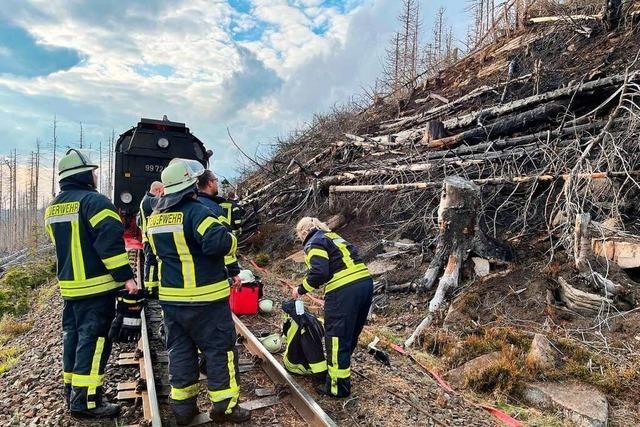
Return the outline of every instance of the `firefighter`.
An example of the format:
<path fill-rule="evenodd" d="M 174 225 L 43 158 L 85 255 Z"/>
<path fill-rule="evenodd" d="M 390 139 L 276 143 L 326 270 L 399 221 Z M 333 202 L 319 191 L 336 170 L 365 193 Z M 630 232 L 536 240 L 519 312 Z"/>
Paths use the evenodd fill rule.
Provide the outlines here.
<path fill-rule="evenodd" d="M 226 223 L 238 237 L 241 232 L 242 228 L 243 217 L 245 213 L 244 209 L 240 206 L 236 200 L 228 199 L 219 195 L 218 180 L 212 172 L 208 170 L 198 179 L 198 190 L 199 196 L 205 199 L 204 204 L 211 205 L 210 201 L 214 202 L 222 208 Z"/>
<path fill-rule="evenodd" d="M 197 399 L 199 389 L 198 348 L 206 358 L 209 397 L 212 403 L 210 415 L 215 422 L 243 422 L 250 419 L 250 412 L 238 406 L 239 386 L 236 375 L 237 361 L 234 350 L 236 336 L 228 300 L 230 292 L 228 277 L 223 258 L 237 246 L 236 237 L 226 229 L 196 197 L 196 180 L 204 171 L 201 164 L 193 160 L 174 159 L 162 173 L 162 181 L 165 187 L 164 195 L 156 201 L 153 214 L 147 219 L 147 234 L 154 253 L 158 258 L 160 269 L 159 299 L 164 313 L 164 323 L 169 360 L 171 391 L 170 404 L 179 425 L 187 425 L 198 412 Z"/>
<path fill-rule="evenodd" d="M 337 234 L 332 232 L 327 225 L 316 218 L 305 217 L 300 220 L 296 228 L 297 235 L 304 244 L 305 260 L 308 270 L 302 284 L 292 292 L 294 298 L 324 286 L 325 298 L 325 343 L 327 358 L 328 375 L 324 384 L 317 389 L 319 393 L 334 397 L 346 397 L 350 395 L 351 384 L 350 377 L 350 364 L 351 356 L 357 345 L 358 338 L 365 324 L 372 301 L 373 291 L 373 281 L 366 266 L 362 261 L 355 246 L 347 242 Z"/>
<path fill-rule="evenodd" d="M 137 287 L 124 244 L 123 237 L 124 227 L 114 206 L 107 197 L 97 192 L 95 171 L 98 167 L 83 150 L 70 149 L 58 164 L 60 192 L 45 211 L 45 228 L 55 247 L 57 262 L 57 276 L 64 303 L 62 322 L 63 326 L 63 374 L 65 399 L 73 416 L 95 418 L 114 417 L 119 413 L 120 407 L 105 400 L 102 387 L 105 367 L 111 350 L 112 343 L 108 336 L 111 324 L 115 316 L 116 292 L 124 287 L 132 294 L 137 293 Z"/>
<path fill-rule="evenodd" d="M 154 181 L 140 203 L 138 218 L 138 224 L 141 230 L 142 236 L 144 260 L 144 287 L 148 292 L 148 296 L 152 298 L 157 298 L 158 289 L 159 283 L 157 261 L 155 256 L 152 251 L 147 239 L 146 230 L 147 218 L 151 215 L 152 211 L 151 204 L 152 199 L 161 196 L 164 190 L 163 184 L 158 181 Z"/>
<path fill-rule="evenodd" d="M 211 170 L 205 170 L 203 174 L 199 177 L 197 182 L 198 194 L 198 200 L 210 209 L 216 218 L 226 226 L 229 231 L 233 232 L 232 215 L 233 209 L 230 203 L 226 202 L 224 198 L 218 196 L 218 180 Z M 229 275 L 237 286 L 240 286 L 238 275 L 240 272 L 240 268 L 238 264 L 236 252 L 225 255 L 225 262 Z M 220 204 L 224 204 L 225 208 Z"/>

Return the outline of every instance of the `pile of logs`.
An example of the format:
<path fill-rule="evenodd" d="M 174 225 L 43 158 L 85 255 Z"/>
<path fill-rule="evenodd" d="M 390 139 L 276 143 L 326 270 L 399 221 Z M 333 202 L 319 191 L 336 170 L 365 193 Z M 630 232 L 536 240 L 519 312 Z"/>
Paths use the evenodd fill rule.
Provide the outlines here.
<path fill-rule="evenodd" d="M 243 200 L 271 222 L 289 222 L 301 216 L 343 212 L 362 217 L 392 239 L 407 237 L 415 241 L 424 241 L 433 253 L 425 274 L 417 288 L 421 291 L 434 291 L 428 306 L 428 315 L 406 344 L 410 344 L 443 308 L 458 286 L 463 266 L 471 255 L 503 262 L 510 260 L 514 251 L 503 241 L 520 242 L 525 237 L 545 236 L 554 247 L 575 248 L 577 277 L 560 277 L 556 295 L 571 310 L 594 312 L 609 304 L 623 310 L 636 305 L 635 289 L 624 272 L 601 260 L 606 246 L 590 236 L 594 220 L 617 218 L 631 228 L 640 192 L 640 106 L 636 103 L 640 89 L 640 64 L 630 60 L 627 66 L 608 70 L 606 63 L 583 71 L 581 78 L 540 84 L 539 64 L 516 75 L 472 88 L 460 86 L 438 90 L 430 83 L 408 95 L 396 117 L 382 119 L 369 112 L 353 115 L 353 122 L 342 118 L 335 123 L 354 125 L 341 131 L 337 125 L 323 135 L 317 127 L 283 147 L 274 161 L 261 168 L 245 183 Z M 532 43 L 549 44 L 563 32 L 546 29 L 518 35 L 520 42 L 507 41 L 491 50 L 493 62 L 508 64 L 515 51 L 533 49 Z M 459 76 L 478 71 L 455 69 L 450 74 Z M 458 67 L 468 66 L 474 61 L 465 58 Z M 595 188 L 609 188 L 595 195 Z M 576 51 L 575 58 L 587 53 Z"/>

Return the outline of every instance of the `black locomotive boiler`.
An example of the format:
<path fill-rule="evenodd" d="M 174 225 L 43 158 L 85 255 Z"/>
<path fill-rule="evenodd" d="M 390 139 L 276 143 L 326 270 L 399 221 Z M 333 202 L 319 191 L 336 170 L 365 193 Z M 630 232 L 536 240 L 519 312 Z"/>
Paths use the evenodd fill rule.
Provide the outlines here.
<path fill-rule="evenodd" d="M 141 246 L 140 242 L 141 238 L 140 231 L 136 224 L 136 216 L 139 210 L 140 203 L 152 182 L 160 180 L 161 173 L 173 158 L 185 158 L 199 161 L 206 169 L 212 154 L 211 150 L 207 150 L 202 142 L 182 123 L 169 121 L 166 116 L 161 120 L 142 118 L 136 126 L 121 134 L 117 141 L 115 148 L 114 189 L 113 200 L 125 224 L 125 241 L 129 249 L 137 249 Z"/>

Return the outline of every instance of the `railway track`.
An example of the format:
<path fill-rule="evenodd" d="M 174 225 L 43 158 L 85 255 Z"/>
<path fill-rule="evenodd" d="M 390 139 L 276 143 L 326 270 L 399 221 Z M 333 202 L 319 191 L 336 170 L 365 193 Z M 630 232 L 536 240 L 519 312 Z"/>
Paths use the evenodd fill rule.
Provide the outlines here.
<path fill-rule="evenodd" d="M 290 426 L 333 427 L 337 425 L 321 407 L 266 349 L 244 323 L 234 315 L 233 318 L 238 338 L 236 345 L 239 355 L 239 364 L 241 395 L 241 406 L 252 410 L 253 417 L 249 425 L 274 425 L 274 418 L 281 426 Z M 150 301 L 144 310 L 142 318 L 142 335 L 134 352 L 121 353 L 117 364 L 126 366 L 136 365 L 140 368 L 138 381 L 119 383 L 118 388 L 118 400 L 139 399 L 143 414 L 136 425 L 147 427 L 173 426 L 167 399 L 169 392 L 167 363 L 168 359 L 159 330 L 161 326 L 161 309 L 157 301 Z M 137 252 L 131 251 L 130 260 L 135 268 L 139 283 L 141 283 L 141 258 Z M 202 426 L 212 424 L 207 412 L 198 415 L 189 426 Z M 204 384 L 199 397 L 200 408 L 209 408 L 208 399 Z M 200 380 L 207 380 L 202 374 Z"/>

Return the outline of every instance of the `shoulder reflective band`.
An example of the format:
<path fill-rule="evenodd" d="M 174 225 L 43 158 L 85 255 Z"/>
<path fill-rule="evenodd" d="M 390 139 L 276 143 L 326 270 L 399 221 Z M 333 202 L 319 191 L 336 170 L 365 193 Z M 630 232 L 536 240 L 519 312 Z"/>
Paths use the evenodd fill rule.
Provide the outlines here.
<path fill-rule="evenodd" d="M 204 235 L 208 229 L 212 226 L 220 223 L 219 221 L 212 217 L 206 217 L 200 224 L 197 228 L 197 232 L 202 236 L 204 236 Z"/>
<path fill-rule="evenodd" d="M 306 254 L 305 257 L 305 262 L 308 268 L 309 266 L 310 268 L 311 258 L 314 256 L 318 256 L 327 260 L 329 260 L 329 256 L 326 250 L 324 249 L 312 247 Z"/>
<path fill-rule="evenodd" d="M 107 258 L 102 260 L 105 266 L 108 270 L 112 270 L 129 264 L 128 254 L 126 252 L 121 254 Z"/>
<path fill-rule="evenodd" d="M 94 227 L 103 220 L 108 218 L 112 218 L 119 222 L 121 222 L 121 220 L 118 214 L 114 211 L 110 209 L 104 209 L 99 212 L 98 213 L 91 217 L 89 221 L 92 227 Z"/>

